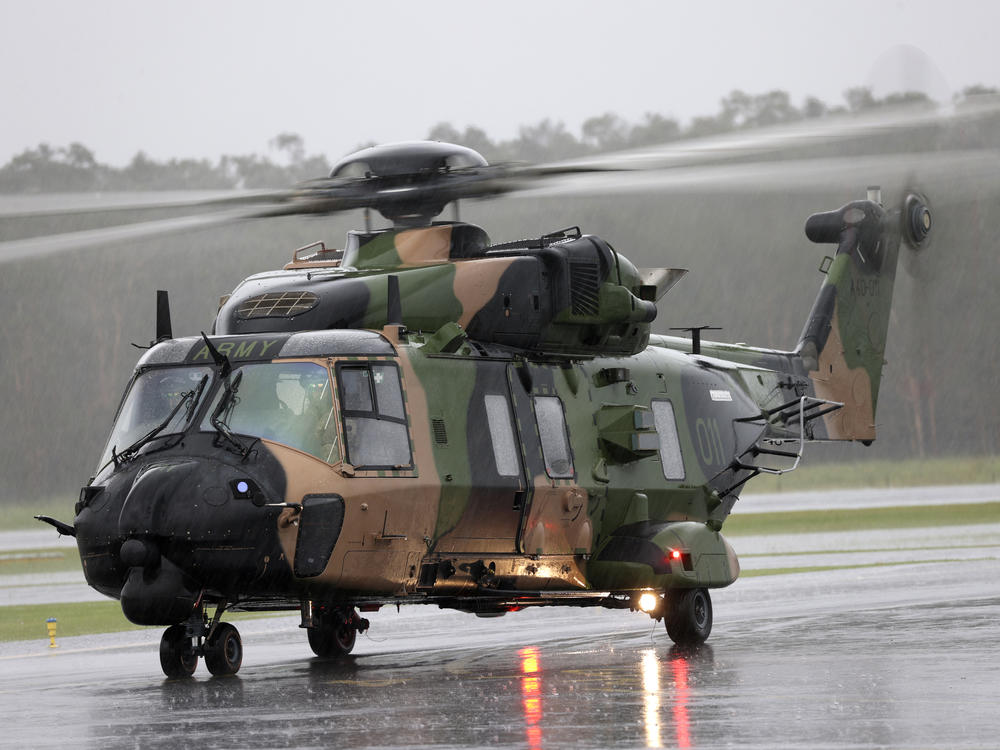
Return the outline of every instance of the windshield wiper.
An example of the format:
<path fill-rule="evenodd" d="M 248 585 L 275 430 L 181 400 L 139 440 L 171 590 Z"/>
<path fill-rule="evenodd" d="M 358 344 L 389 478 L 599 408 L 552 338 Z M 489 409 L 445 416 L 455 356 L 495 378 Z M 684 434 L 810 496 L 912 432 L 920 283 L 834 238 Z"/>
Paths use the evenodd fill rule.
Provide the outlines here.
<path fill-rule="evenodd" d="M 204 375 L 199 383 L 194 397 L 188 407 L 185 422 L 186 424 L 190 422 L 203 393 L 205 387 L 209 380 L 209 375 Z"/>
<path fill-rule="evenodd" d="M 220 435 L 232 444 L 240 454 L 245 459 L 253 445 L 244 445 L 242 441 L 232 433 L 223 415 L 230 410 L 242 379 L 243 373 L 241 369 L 231 381 L 226 378 L 223 392 L 216 407 L 211 415 L 210 422 Z"/>
<path fill-rule="evenodd" d="M 174 418 L 180 410 L 188 401 L 192 401 L 192 405 L 189 409 L 187 419 L 190 420 L 190 411 L 195 401 L 196 390 L 192 390 L 183 394 L 178 402 L 173 408 L 165 419 L 155 427 L 118 454 L 112 446 L 112 459 L 117 469 L 123 463 L 133 459 L 141 448 L 153 439 L 172 422 Z M 206 375 L 197 391 L 198 396 L 200 394 L 207 376 Z"/>

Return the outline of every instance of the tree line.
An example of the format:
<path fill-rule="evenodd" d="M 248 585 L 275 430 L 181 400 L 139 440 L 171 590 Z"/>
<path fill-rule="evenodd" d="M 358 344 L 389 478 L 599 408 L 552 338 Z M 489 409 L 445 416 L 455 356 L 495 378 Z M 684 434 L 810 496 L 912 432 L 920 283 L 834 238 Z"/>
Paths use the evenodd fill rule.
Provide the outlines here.
<path fill-rule="evenodd" d="M 610 112 L 592 117 L 583 122 L 579 136 L 568 130 L 563 122 L 547 119 L 520 128 L 516 138 L 495 141 L 478 125 L 459 130 L 449 123 L 437 123 L 427 135 L 427 139 L 460 143 L 481 152 L 490 162 L 521 161 L 535 162 L 552 161 L 740 130 L 824 117 L 833 114 L 854 113 L 903 104 L 934 104 L 925 93 L 905 92 L 876 97 L 869 87 L 857 87 L 846 90 L 843 104 L 829 105 L 814 97 L 807 97 L 800 107 L 794 105 L 788 92 L 778 90 L 752 95 L 736 89 L 721 100 L 718 113 L 694 118 L 686 127 L 675 118 L 648 112 L 639 123 L 631 123 Z M 303 138 L 296 133 L 283 133 L 270 140 L 271 149 L 284 156 L 279 160 L 255 154 L 221 156 L 216 162 L 208 159 L 173 159 L 158 163 L 140 150 L 124 168 L 99 163 L 93 151 L 77 141 L 61 148 L 42 143 L 15 156 L 0 168 L 0 192 L 10 193 L 195 189 L 274 188 L 329 174 L 331 163 L 325 155 L 307 154 Z M 995 89 L 978 85 L 965 88 L 956 98 L 999 92 Z"/>

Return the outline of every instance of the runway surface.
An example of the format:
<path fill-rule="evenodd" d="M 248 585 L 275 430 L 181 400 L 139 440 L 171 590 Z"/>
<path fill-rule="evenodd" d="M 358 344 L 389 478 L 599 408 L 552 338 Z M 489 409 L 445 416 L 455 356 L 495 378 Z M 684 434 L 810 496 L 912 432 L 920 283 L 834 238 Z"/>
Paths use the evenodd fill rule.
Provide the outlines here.
<path fill-rule="evenodd" d="M 736 543 L 747 571 L 756 572 L 810 565 L 835 569 L 744 577 L 727 589 L 712 591 L 716 623 L 708 645 L 692 653 L 674 649 L 661 625 L 636 612 L 563 609 L 527 610 L 492 620 L 425 607 L 386 608 L 370 616 L 372 628 L 349 659 L 339 662 L 313 658 L 296 616 L 239 622 L 245 648 L 244 666 L 236 677 L 212 678 L 202 666 L 190 680 L 165 680 L 160 673 L 157 652 L 160 629 L 59 640 L 59 649 L 48 649 L 46 640 L 0 644 L 0 723 L 4 746 L 121 748 L 130 747 L 497 747 L 995 748 L 1000 731 L 1000 526 L 979 525 L 850 534 L 746 537 Z"/>

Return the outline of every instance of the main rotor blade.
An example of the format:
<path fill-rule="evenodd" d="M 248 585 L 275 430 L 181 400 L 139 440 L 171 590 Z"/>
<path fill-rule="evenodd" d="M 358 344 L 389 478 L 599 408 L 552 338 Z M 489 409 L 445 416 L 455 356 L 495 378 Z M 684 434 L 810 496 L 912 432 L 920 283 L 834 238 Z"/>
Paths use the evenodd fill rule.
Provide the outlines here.
<path fill-rule="evenodd" d="M 99 213 L 103 214 L 144 210 L 221 207 L 249 204 L 272 203 L 289 198 L 289 190 L 257 190 L 251 191 L 231 190 L 207 190 L 148 191 L 104 193 L 57 193 L 5 196 L 0 211 L 0 219 L 69 216 Z M 65 204 L 71 200 L 71 207 Z"/>
<path fill-rule="evenodd" d="M 799 121 L 794 123 L 729 132 L 714 136 L 673 141 L 660 145 L 533 166 L 526 169 L 541 175 L 591 171 L 643 171 L 707 165 L 739 160 L 756 160 L 831 145 L 845 144 L 874 136 L 886 136 L 901 139 L 923 132 L 950 133 L 1000 116 L 1000 96 L 975 97 L 957 107 L 908 106 L 867 113 L 837 115 Z"/>
<path fill-rule="evenodd" d="M 244 209 L 240 210 L 196 215 L 122 225 L 98 229 L 86 230 L 0 242 L 0 263 L 12 262 L 26 258 L 35 258 L 122 241 L 145 239 L 189 230 L 226 225 L 252 218 L 253 214 Z"/>
<path fill-rule="evenodd" d="M 996 185 L 996 176 L 1000 171 L 1000 150 L 970 150 L 955 152 L 914 153 L 753 162 L 661 170 L 556 176 L 520 192 L 516 196 L 530 198 L 582 195 L 601 195 L 625 192 L 702 193 L 712 192 L 742 194 L 789 191 L 803 192 L 836 190 L 843 188 L 857 190 L 875 184 L 889 189 L 914 181 L 939 186 L 934 192 L 939 198 L 957 200 L 969 199 L 979 192 Z M 940 183 L 946 183 L 949 195 L 942 195 Z"/>

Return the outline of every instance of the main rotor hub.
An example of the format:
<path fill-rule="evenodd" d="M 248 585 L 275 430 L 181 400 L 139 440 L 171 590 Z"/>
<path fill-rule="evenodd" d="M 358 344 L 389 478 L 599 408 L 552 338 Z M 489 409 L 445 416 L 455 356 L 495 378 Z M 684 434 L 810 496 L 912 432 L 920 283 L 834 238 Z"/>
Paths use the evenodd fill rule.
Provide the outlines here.
<path fill-rule="evenodd" d="M 365 148 L 344 158 L 332 170 L 331 179 L 349 184 L 353 183 L 368 196 L 363 204 L 375 209 L 398 226 L 426 226 L 452 201 L 463 196 L 462 186 L 482 178 L 478 171 L 489 168 L 487 161 L 476 151 L 459 145 L 436 142 L 413 141 Z"/>
<path fill-rule="evenodd" d="M 488 166 L 486 159 L 473 149 L 450 143 L 423 141 L 410 141 L 369 147 L 346 156 L 335 165 L 330 176 L 334 178 L 374 178 L 413 177 L 419 175 L 430 176 L 436 174 L 445 174 L 451 170 Z"/>

